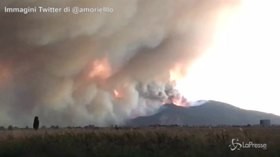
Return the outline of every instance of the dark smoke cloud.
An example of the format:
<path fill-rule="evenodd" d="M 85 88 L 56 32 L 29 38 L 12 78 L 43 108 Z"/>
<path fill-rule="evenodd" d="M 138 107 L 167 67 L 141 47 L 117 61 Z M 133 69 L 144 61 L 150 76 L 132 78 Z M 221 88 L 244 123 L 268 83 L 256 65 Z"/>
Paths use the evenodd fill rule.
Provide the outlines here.
<path fill-rule="evenodd" d="M 213 0 L 155 0 L 151 1 L 131 0 L 78 0 L 43 1 L 31 0 L 9 0 L 1 1 L 0 26 L 0 125 L 7 125 L 11 124 L 22 126 L 29 125 L 35 115 L 39 116 L 44 125 L 81 125 L 92 124 L 103 126 L 114 124 L 122 124 L 127 118 L 154 113 L 160 106 L 162 101 L 166 99 L 165 88 L 169 69 L 177 62 L 182 62 L 187 65 L 204 50 L 210 40 L 216 14 L 222 8 L 229 5 L 229 2 Z M 44 6 L 62 7 L 69 6 L 92 7 L 110 7 L 114 9 L 114 13 L 82 13 L 77 15 L 71 14 L 32 13 L 28 14 L 3 13 L 4 6 L 11 7 Z M 106 57 L 111 67 L 111 73 L 109 78 L 99 79 L 89 79 L 87 75 L 94 61 L 99 60 Z M 124 97 L 120 99 L 113 98 L 112 92 L 116 88 L 120 88 Z"/>

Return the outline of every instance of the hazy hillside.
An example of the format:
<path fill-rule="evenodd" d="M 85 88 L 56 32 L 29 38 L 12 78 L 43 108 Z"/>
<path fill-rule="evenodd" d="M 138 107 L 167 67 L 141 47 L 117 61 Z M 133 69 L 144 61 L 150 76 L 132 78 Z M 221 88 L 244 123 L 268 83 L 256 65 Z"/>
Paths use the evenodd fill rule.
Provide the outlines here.
<path fill-rule="evenodd" d="M 130 121 L 126 124 L 133 126 L 142 126 L 158 124 L 165 125 L 177 124 L 180 125 L 240 125 L 255 124 L 259 124 L 259 119 L 271 119 L 272 124 L 280 124 L 280 116 L 278 116 L 271 114 L 256 111 L 244 110 L 228 104 L 220 102 L 214 101 L 209 101 L 204 104 L 199 106 L 195 106 L 187 108 L 176 106 L 173 104 L 168 104 L 163 106 L 157 114 L 151 116 L 143 117 L 139 117 Z"/>

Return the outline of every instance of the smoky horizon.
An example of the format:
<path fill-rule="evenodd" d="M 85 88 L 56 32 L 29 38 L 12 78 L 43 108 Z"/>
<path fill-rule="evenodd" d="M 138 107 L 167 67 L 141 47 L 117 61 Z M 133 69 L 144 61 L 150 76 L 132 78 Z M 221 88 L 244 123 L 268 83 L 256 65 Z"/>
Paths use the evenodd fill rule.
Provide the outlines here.
<path fill-rule="evenodd" d="M 56 1 L 10 0 L 2 0 L 0 6 L 0 124 L 6 126 L 12 124 L 18 126 L 28 126 L 35 116 L 44 121 L 44 125 L 81 126 L 92 124 L 98 126 L 123 125 L 126 120 L 138 117 L 151 115 L 158 112 L 162 105 L 171 102 L 179 106 L 192 106 L 193 102 L 200 100 L 215 100 L 230 103 L 238 107 L 272 113 L 280 115 L 274 108 L 265 106 L 268 99 L 275 100 L 276 93 L 269 97 L 264 97 L 265 91 L 271 91 L 279 87 L 277 81 L 276 56 L 269 58 L 277 51 L 276 46 L 265 42 L 270 37 L 271 32 L 263 33 L 253 15 L 255 11 L 263 7 L 261 1 L 253 8 L 248 7 L 250 0 L 232 0 L 228 1 L 218 0 L 176 0 L 155 0 L 151 1 L 131 0 L 102 0 L 85 0 L 81 1 L 71 0 Z M 277 13 L 272 11 L 265 14 L 256 14 L 263 20 Z M 257 69 L 261 71 L 265 77 L 252 81 L 254 77 L 259 76 Z M 258 31 L 261 40 L 253 41 L 252 37 Z M 267 78 L 273 78 L 274 84 L 266 85 Z M 260 89 L 258 93 L 252 93 L 258 83 Z M 251 60 L 252 66 L 247 66 L 247 59 L 256 58 Z M 266 55 L 256 50 L 272 52 Z M 267 19 L 267 23 L 272 24 L 273 20 Z M 260 61 L 265 62 L 261 66 L 257 66 Z M 246 93 L 253 96 L 245 97 Z M 275 48 L 271 50 L 266 47 Z M 259 100 L 255 101 L 257 95 Z"/>

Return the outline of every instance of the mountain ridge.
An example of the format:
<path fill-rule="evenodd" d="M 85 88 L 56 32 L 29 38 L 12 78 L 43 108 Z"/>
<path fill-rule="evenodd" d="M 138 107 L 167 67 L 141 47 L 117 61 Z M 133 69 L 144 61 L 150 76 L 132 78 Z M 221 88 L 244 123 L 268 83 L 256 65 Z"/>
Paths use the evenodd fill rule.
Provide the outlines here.
<path fill-rule="evenodd" d="M 270 113 L 266 113 L 257 111 L 249 110 L 242 109 L 226 103 L 210 100 L 203 104 L 198 106 L 186 107 L 177 106 L 173 104 L 166 104 L 160 108 L 159 112 L 153 115 L 144 117 L 138 117 L 127 122 L 127 125 L 132 126 L 138 126 L 161 125 L 189 125 L 193 126 L 208 125 L 249 125 L 247 124 L 254 125 L 259 124 L 260 119 L 270 119 L 273 124 L 280 124 L 280 116 L 275 115 Z"/>

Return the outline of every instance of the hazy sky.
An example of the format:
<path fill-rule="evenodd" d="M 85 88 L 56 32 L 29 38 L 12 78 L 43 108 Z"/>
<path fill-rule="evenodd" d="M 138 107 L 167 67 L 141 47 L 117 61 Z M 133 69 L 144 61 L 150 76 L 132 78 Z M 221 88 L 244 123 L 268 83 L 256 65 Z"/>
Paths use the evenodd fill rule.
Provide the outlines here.
<path fill-rule="evenodd" d="M 270 0 L 266 1 L 258 0 L 244 0 L 241 7 L 236 10 L 230 10 L 226 11 L 222 14 L 218 23 L 213 45 L 208 49 L 204 55 L 196 61 L 185 81 L 188 88 L 181 89 L 191 98 L 195 100 L 203 98 L 206 99 L 213 99 L 227 102 L 242 108 L 262 111 L 280 115 L 280 111 L 279 107 L 280 103 L 280 50 L 279 40 L 280 36 L 280 9 L 279 11 L 280 2 L 276 0 Z"/>

